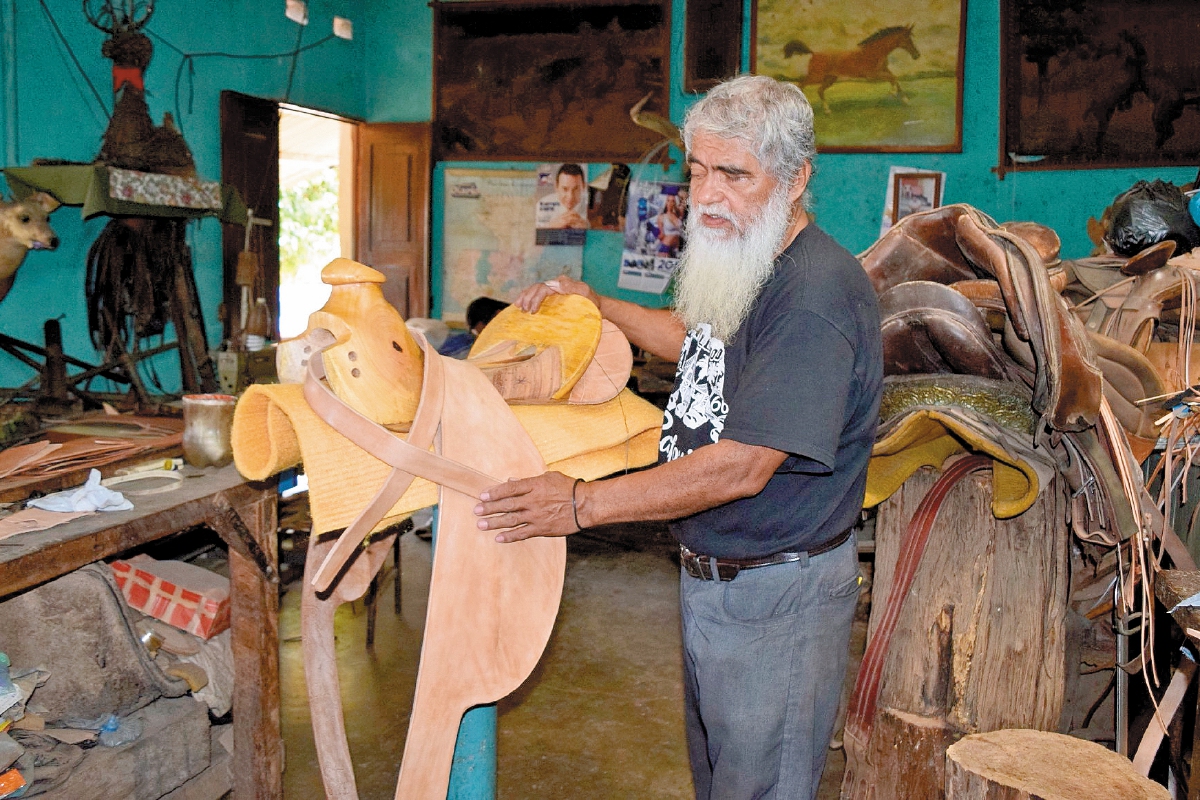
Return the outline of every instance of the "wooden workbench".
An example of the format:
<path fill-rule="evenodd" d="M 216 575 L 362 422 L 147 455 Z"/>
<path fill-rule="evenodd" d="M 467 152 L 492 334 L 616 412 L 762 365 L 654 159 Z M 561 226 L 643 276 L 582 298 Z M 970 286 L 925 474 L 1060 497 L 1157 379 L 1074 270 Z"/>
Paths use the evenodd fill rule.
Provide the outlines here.
<path fill-rule="evenodd" d="M 21 534 L 0 542 L 0 599 L 59 577 L 80 567 L 197 526 L 209 526 L 229 544 L 232 644 L 235 680 L 233 700 L 234 749 L 233 758 L 234 798 L 282 798 L 281 768 L 282 764 L 279 706 L 278 611 L 275 483 L 246 483 L 231 465 L 221 469 L 199 470 L 185 467 L 183 483 L 174 491 L 131 498 L 137 508 L 130 511 L 94 514 L 44 531 Z"/>

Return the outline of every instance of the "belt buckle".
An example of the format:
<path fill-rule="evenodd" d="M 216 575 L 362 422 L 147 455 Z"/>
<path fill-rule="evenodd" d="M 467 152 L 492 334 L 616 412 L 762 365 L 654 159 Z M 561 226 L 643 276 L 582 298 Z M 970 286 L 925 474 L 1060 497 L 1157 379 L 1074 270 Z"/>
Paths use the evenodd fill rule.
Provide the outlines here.
<path fill-rule="evenodd" d="M 704 580 L 729 580 L 730 578 L 720 577 L 722 567 L 718 566 L 718 575 L 714 576 L 712 569 L 712 562 L 711 558 L 701 556 L 681 546 L 681 560 L 686 572 L 693 578 Z"/>

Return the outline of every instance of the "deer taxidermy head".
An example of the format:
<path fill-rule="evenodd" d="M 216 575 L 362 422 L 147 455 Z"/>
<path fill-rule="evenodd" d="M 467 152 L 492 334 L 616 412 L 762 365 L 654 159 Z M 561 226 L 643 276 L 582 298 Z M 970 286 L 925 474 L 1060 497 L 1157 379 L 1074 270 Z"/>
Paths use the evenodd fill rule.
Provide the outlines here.
<path fill-rule="evenodd" d="M 38 192 L 18 202 L 0 203 L 0 300 L 4 299 L 14 283 L 16 273 L 29 250 L 53 250 L 58 247 L 59 238 L 48 222 L 48 215 L 61 204 L 49 194 Z"/>

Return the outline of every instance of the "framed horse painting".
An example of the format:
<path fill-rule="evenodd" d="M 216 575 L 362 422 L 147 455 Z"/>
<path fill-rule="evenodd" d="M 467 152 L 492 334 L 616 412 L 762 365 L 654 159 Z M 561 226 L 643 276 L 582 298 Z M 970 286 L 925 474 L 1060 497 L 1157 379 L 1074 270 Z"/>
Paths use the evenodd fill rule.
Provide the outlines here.
<path fill-rule="evenodd" d="M 801 86 L 814 108 L 818 150 L 825 152 L 962 152 L 962 106 L 966 0 L 867 0 L 861 3 L 847 3 L 842 0 L 755 0 L 751 42 L 753 71 Z"/>

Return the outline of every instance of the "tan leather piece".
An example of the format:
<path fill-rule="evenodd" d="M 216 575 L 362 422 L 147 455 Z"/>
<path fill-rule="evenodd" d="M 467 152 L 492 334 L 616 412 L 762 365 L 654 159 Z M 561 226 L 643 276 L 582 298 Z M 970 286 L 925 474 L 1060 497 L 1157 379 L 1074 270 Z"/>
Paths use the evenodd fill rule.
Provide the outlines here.
<path fill-rule="evenodd" d="M 1053 268 L 1048 268 L 1051 286 L 1054 291 L 1060 294 L 1063 292 L 1072 279 L 1072 273 L 1060 264 Z"/>
<path fill-rule="evenodd" d="M 33 532 L 47 529 L 97 512 L 56 512 L 30 507 L 22 510 L 8 516 L 0 518 L 0 540 L 23 533 Z"/>
<path fill-rule="evenodd" d="M 503 340 L 466 359 L 486 374 L 503 398 L 511 404 L 549 404 L 564 401 L 554 399 L 563 384 L 562 347 L 550 346 L 541 349 L 536 345 L 514 340 Z M 608 320 L 602 320 L 600 338 L 593 356 L 566 399 L 569 404 L 588 405 L 606 402 L 616 397 L 629 381 L 633 363 L 632 350 L 627 339 L 618 327 Z"/>
<path fill-rule="evenodd" d="M 1169 304 L 1178 305 L 1183 289 L 1182 285 L 1183 277 L 1177 268 L 1169 266 L 1138 276 L 1134 281 L 1121 306 L 1107 317 L 1100 332 L 1141 352 L 1145 352 L 1153 338 L 1156 327 L 1163 314 L 1163 309 Z"/>
<path fill-rule="evenodd" d="M 1011 221 L 1000 224 L 999 228 L 1019 236 L 1033 246 L 1043 263 L 1049 268 L 1057 265 L 1060 260 L 1061 241 L 1056 231 L 1049 227 L 1036 222 L 1028 221 Z"/>
<path fill-rule="evenodd" d="M 489 363 L 485 360 L 469 360 L 472 364 L 482 371 L 505 400 L 511 403 L 549 402 L 562 385 L 562 354 L 560 348 L 554 346 L 543 349 L 530 357 L 522 359 L 505 358 L 498 362 Z M 507 342 L 503 344 L 519 345 L 514 342 Z"/>
<path fill-rule="evenodd" d="M 182 440 L 183 419 L 164 417 L 146 417 L 93 413 L 43 431 L 48 440 L 59 440 L 48 447 L 37 441 L 29 447 L 42 446 L 39 452 L 23 449 L 5 467 L 6 475 L 0 476 L 0 488 L 26 483 L 32 480 L 70 473 L 82 468 L 99 467 L 144 453 L 179 445 Z"/>
<path fill-rule="evenodd" d="M 0 478 L 3 478 L 45 458 L 63 445 L 43 440 L 28 444 L 11 447 L 0 451 Z"/>
<path fill-rule="evenodd" d="M 1194 350 L 1188 355 L 1186 381 L 1184 372 L 1180 369 L 1179 353 L 1180 347 L 1178 342 L 1165 342 L 1151 341 L 1144 355 L 1161 377 L 1166 388 L 1165 391 L 1181 391 L 1200 380 L 1200 351 Z"/>
<path fill-rule="evenodd" d="M 571 391 L 568 402 L 577 405 L 588 405 L 605 402 L 617 396 L 628 384 L 633 365 L 633 352 L 623 332 L 614 323 L 602 319 L 602 333 L 595 353 L 584 373 Z"/>
<path fill-rule="evenodd" d="M 1147 358 L 1132 348 L 1100 334 L 1089 333 L 1097 361 L 1104 375 L 1104 395 L 1112 408 L 1115 416 L 1128 433 L 1142 439 L 1157 439 L 1157 428 L 1154 424 L 1156 414 L 1154 405 L 1137 405 L 1138 401 L 1148 398 L 1160 396 L 1166 392 L 1166 386 L 1159 372 Z"/>
<path fill-rule="evenodd" d="M 307 374 L 307 360 L 312 353 L 322 351 L 334 343 L 335 339 L 331 332 L 322 328 L 308 329 L 299 336 L 279 342 L 276 347 L 276 372 L 280 383 L 302 384 Z"/>
<path fill-rule="evenodd" d="M 1120 271 L 1127 276 L 1135 276 L 1144 274 L 1162 268 L 1174 254 L 1176 247 L 1175 241 L 1165 240 L 1142 250 L 1142 251 L 1131 257 L 1121 266 Z"/>
<path fill-rule="evenodd" d="M 1105 256 L 1095 256 L 1071 260 L 1064 262 L 1064 267 L 1069 270 L 1073 278 L 1086 288 L 1091 293 L 1100 292 L 1121 281 L 1128 277 L 1122 274 L 1121 270 L 1127 259 L 1111 255 Z"/>
<path fill-rule="evenodd" d="M 476 498 L 443 489 L 440 498 L 440 523 L 423 644 L 412 715 L 396 793 L 397 798 L 445 798 L 458 723 L 468 707 L 496 701 L 515 690 L 533 670 L 551 633 L 561 595 L 565 565 L 565 539 L 539 537 L 509 544 L 496 543 L 493 531 L 479 531 L 473 511 Z M 481 374 L 461 362 L 446 362 L 448 387 L 441 431 L 441 450 L 447 457 L 467 463 L 475 470 L 504 479 L 539 475 L 546 467 L 518 420 Z"/>
<path fill-rule="evenodd" d="M 965 296 L 983 313 L 989 328 L 994 332 L 999 332 L 1003 330 L 1007 312 L 999 285 L 994 279 L 972 279 L 949 284 L 952 288 Z"/>
<path fill-rule="evenodd" d="M 304 386 L 305 398 L 322 419 L 363 449 L 388 463 L 393 470 L 377 494 L 340 536 L 336 544 L 319 568 L 314 579 L 314 585 L 318 591 L 326 591 L 350 558 L 389 510 L 403 495 L 416 477 L 412 470 L 405 470 L 404 449 L 426 455 L 433 442 L 442 416 L 445 388 L 442 359 L 435 355 L 424 357 L 425 372 L 421 393 L 421 402 L 406 441 L 401 442 L 396 436 L 343 403 L 320 383 L 325 377 L 322 353 L 315 353 L 308 362 L 308 377 Z M 403 448 L 392 448 L 392 444 L 404 444 Z M 352 434 L 359 431 L 359 438 Z"/>
<path fill-rule="evenodd" d="M 390 551 L 395 538 L 393 534 L 371 542 L 351 564 L 328 596 L 319 596 L 311 584 L 319 564 L 323 563 L 335 544 L 334 540 L 314 537 L 310 542 L 301 591 L 302 647 L 306 687 L 319 765 L 327 797 L 331 800 L 357 800 L 358 796 L 345 728 L 334 633 L 334 616 L 339 606 L 362 596 Z"/>

